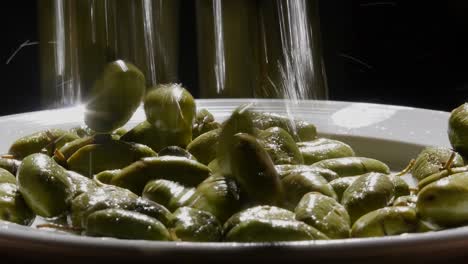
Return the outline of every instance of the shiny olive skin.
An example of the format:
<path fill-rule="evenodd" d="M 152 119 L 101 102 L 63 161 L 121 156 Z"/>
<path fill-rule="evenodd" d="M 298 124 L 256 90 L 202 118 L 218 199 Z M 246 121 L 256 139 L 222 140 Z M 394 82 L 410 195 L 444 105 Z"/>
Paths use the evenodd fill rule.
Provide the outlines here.
<path fill-rule="evenodd" d="M 168 156 L 164 156 L 160 157 L 152 157 L 139 160 L 120 170 L 112 179 L 110 183 L 128 189 L 137 194 L 141 194 L 145 186 L 150 180 L 157 179 L 165 179 L 177 182 L 185 186 L 190 187 L 196 186 L 201 182 L 208 177 L 211 171 L 208 167 L 196 161 L 182 157 Z"/>
<path fill-rule="evenodd" d="M 329 182 L 339 178 L 339 175 L 335 172 L 328 169 L 323 168 L 309 165 L 292 165 L 288 164 L 286 165 L 275 165 L 275 167 L 281 179 L 282 178 L 283 178 L 291 172 L 313 172 L 317 174 L 318 174 L 324 178 Z"/>
<path fill-rule="evenodd" d="M 372 172 L 374 173 L 368 173 L 360 176 L 344 191 L 342 198 L 341 203 L 347 210 L 351 220 L 351 224 L 363 215 L 371 211 L 388 206 L 394 198 L 394 185 L 391 179 L 385 174 Z"/>
<path fill-rule="evenodd" d="M 149 123 L 158 129 L 165 131 L 175 132 L 186 131 L 190 134 L 190 140 L 192 137 L 192 126 L 194 122 L 196 113 L 196 107 L 194 99 L 188 91 L 179 84 L 162 84 L 150 89 L 147 93 L 144 100 L 144 108 L 147 120 Z"/>
<path fill-rule="evenodd" d="M 202 134 L 196 138 L 187 146 L 187 150 L 193 155 L 195 156 L 197 160 L 206 165 L 210 163 L 214 159 L 216 158 L 216 152 L 217 154 L 219 136 L 221 129 L 215 129 Z"/>
<path fill-rule="evenodd" d="M 357 238 L 368 237 L 379 237 L 397 235 L 405 233 L 409 233 L 416 232 L 419 227 L 419 220 L 415 208 L 409 207 L 400 206 L 396 207 L 388 207 L 369 212 L 361 217 L 353 224 L 351 232 L 351 237 Z"/>
<path fill-rule="evenodd" d="M 166 131 L 156 127 L 152 125 L 145 120 L 137 125 L 125 134 L 119 138 L 120 140 L 128 142 L 134 142 L 149 146 L 154 150 L 158 152 L 165 147 L 170 146 L 178 146 L 184 148 L 191 142 L 191 135 L 190 131 L 186 130 L 178 131 Z"/>
<path fill-rule="evenodd" d="M 229 155 L 230 159 L 229 161 L 232 172 L 232 176 L 236 181 L 250 204 L 279 205 L 283 203 L 284 192 L 282 183 L 271 159 L 269 155 L 257 138 L 248 134 L 240 133 L 234 136 Z"/>
<path fill-rule="evenodd" d="M 395 199 L 401 196 L 411 195 L 410 194 L 410 188 L 406 181 L 399 176 L 398 175 L 390 174 L 388 176 L 393 183 L 394 187 L 394 197 Z"/>
<path fill-rule="evenodd" d="M 452 149 L 445 147 L 427 147 L 423 149 L 416 159 L 413 167 L 411 172 L 414 177 L 421 181 L 428 176 L 438 172 L 443 169 L 445 165 L 449 159 L 452 153 Z M 460 167 L 464 165 L 463 158 L 457 153 L 452 163 L 452 167 Z"/>
<path fill-rule="evenodd" d="M 68 175 L 67 171 L 56 163 L 51 158 L 44 154 L 37 153 L 30 155 L 23 159 L 17 173 L 17 182 L 18 188 L 24 198 L 27 205 L 38 215 L 45 217 L 53 217 L 58 216 L 64 213 L 68 210 L 70 201 L 74 192 L 72 183 Z"/>
<path fill-rule="evenodd" d="M 176 182 L 160 179 L 150 181 L 146 184 L 143 190 L 142 197 L 158 203 L 162 205 L 171 211 L 174 211 L 178 208 L 183 206 L 191 201 L 195 195 L 195 188 L 187 188 L 181 185 Z"/>
<path fill-rule="evenodd" d="M 66 161 L 77 151 L 81 148 L 88 145 L 95 144 L 97 139 L 93 136 L 88 136 L 90 137 L 85 137 L 74 140 L 65 144 L 65 145 L 58 149 L 58 153 L 54 153 L 54 160 L 60 164 L 67 166 Z"/>
<path fill-rule="evenodd" d="M 345 177 L 336 179 L 330 182 L 329 182 L 335 192 L 338 201 L 341 201 L 343 194 L 345 191 L 359 176 L 348 176 L 350 177 Z"/>
<path fill-rule="evenodd" d="M 250 112 L 250 105 L 241 105 L 234 110 L 231 115 L 223 124 L 219 135 L 218 142 L 218 147 L 216 156 L 219 169 L 223 174 L 228 175 L 232 174 L 231 157 L 230 157 L 235 140 L 235 135 L 239 133 L 244 133 L 252 135 L 256 134 L 253 124 L 252 120 L 249 114 Z"/>
<path fill-rule="evenodd" d="M 174 212 L 174 226 L 171 230 L 175 237 L 175 240 L 198 242 L 216 242 L 221 240 L 222 236 L 222 227 L 218 220 L 211 214 L 209 212 L 203 211 L 188 207 L 181 207 Z"/>
<path fill-rule="evenodd" d="M 87 219 L 90 214 L 99 210 L 110 209 L 122 209 L 137 212 L 156 218 L 166 226 L 170 226 L 172 222 L 173 218 L 172 214 L 164 207 L 154 202 L 140 197 L 125 189 L 109 185 L 104 185 L 77 196 L 71 201 L 71 219 L 73 226 L 86 229 Z"/>
<path fill-rule="evenodd" d="M 16 184 L 16 180 L 15 176 L 8 171 L 2 168 L 0 168 L 0 183 L 9 183 Z"/>
<path fill-rule="evenodd" d="M 331 185 L 320 175 L 313 172 L 295 172 L 293 171 L 283 178 L 281 180 L 284 189 L 285 195 L 286 204 L 286 208 L 290 209 L 294 209 L 302 198 L 306 194 L 310 192 L 318 192 L 322 194 L 330 197 L 333 199 L 337 199 L 337 196 L 334 191 Z"/>
<path fill-rule="evenodd" d="M 304 159 L 304 163 L 309 165 L 322 160 L 334 158 L 350 157 L 355 156 L 353 149 L 348 145 L 340 141 L 324 138 L 319 138 L 312 141 L 300 142 L 297 143 L 298 148 Z"/>
<path fill-rule="evenodd" d="M 89 192 L 93 190 L 99 186 L 99 183 L 80 174 L 73 171 L 67 171 L 68 177 L 73 187 L 73 192 L 72 196 L 73 198 L 83 193 L 85 193 Z"/>
<path fill-rule="evenodd" d="M 146 89 L 144 76 L 140 70 L 130 63 L 121 60 L 117 60 L 108 64 L 104 69 L 99 79 L 95 81 L 90 93 L 90 99 L 86 106 L 85 117 L 84 121 L 89 128 L 97 132 L 104 133 L 108 133 L 125 125 L 140 104 Z"/>
<path fill-rule="evenodd" d="M 288 132 L 281 128 L 277 127 L 271 127 L 258 133 L 258 137 L 261 141 L 275 164 L 303 164 L 304 162 L 303 158 L 295 141 Z"/>
<path fill-rule="evenodd" d="M 195 139 L 199 136 L 212 130 L 214 130 L 219 128 L 222 126 L 217 122 L 216 122 L 213 115 L 206 109 L 199 109 L 196 114 L 195 120 L 193 125 L 192 128 L 192 138 Z"/>
<path fill-rule="evenodd" d="M 234 214 L 225 222 L 223 226 L 225 233 L 229 231 L 237 225 L 246 220 L 255 219 L 269 219 L 290 221 L 291 220 L 295 220 L 295 215 L 292 211 L 274 206 L 261 205 L 259 206 L 251 207 L 243 210 Z"/>
<path fill-rule="evenodd" d="M 464 225 L 468 223 L 468 172 L 464 172 L 451 175 L 429 184 L 419 191 L 416 206 L 421 218 L 433 222 L 438 225 L 447 227 Z"/>
<path fill-rule="evenodd" d="M 171 240 L 170 233 L 162 223 L 156 219 L 140 213 L 119 209 L 107 209 L 103 210 L 100 210 L 88 215 L 86 233 L 87 235 L 96 236 L 112 237 L 124 239 L 131 239 L 154 240 L 168 241 Z"/>
<path fill-rule="evenodd" d="M 74 127 L 70 129 L 69 128 L 69 132 L 76 134 L 77 136 L 81 138 L 86 137 L 92 136 L 96 133 L 94 131 L 85 125 L 81 125 L 81 126 Z"/>
<path fill-rule="evenodd" d="M 240 242 L 264 242 L 287 241 L 313 240 L 320 239 L 328 239 L 328 237 L 316 229 L 304 223 L 294 219 L 294 213 L 284 209 L 268 206 L 257 206 L 240 212 L 232 216 L 224 225 L 225 241 Z"/>
<path fill-rule="evenodd" d="M 10 172 L 11 174 L 16 175 L 17 170 L 21 162 L 21 161 L 11 158 L 0 157 L 0 168 L 4 169 Z"/>
<path fill-rule="evenodd" d="M 242 206 L 242 202 L 240 198 L 240 191 L 235 181 L 230 177 L 226 177 L 219 174 L 214 174 L 209 177 L 200 184 L 199 184 L 193 197 L 191 197 L 186 205 L 200 210 L 207 211 L 214 215 L 220 222 L 224 222 L 235 213 L 239 211 Z"/>
<path fill-rule="evenodd" d="M 53 155 L 55 149 L 58 149 L 68 142 L 72 141 L 79 138 L 79 137 L 65 130 L 59 129 L 49 129 L 49 130 L 37 132 L 30 135 L 23 136 L 15 141 L 10 147 L 8 153 L 12 155 L 16 159 L 20 160 L 31 154 L 38 153 L 44 150 L 45 153 L 50 156 Z"/>
<path fill-rule="evenodd" d="M 174 156 L 183 157 L 197 161 L 197 160 L 191 153 L 184 149 L 178 146 L 168 146 L 166 147 L 165 147 L 158 152 L 158 156 Z"/>
<path fill-rule="evenodd" d="M 419 196 L 411 194 L 413 195 L 407 195 L 401 196 L 397 198 L 393 201 L 392 206 L 405 206 L 415 208 L 417 201 L 418 197 Z"/>
<path fill-rule="evenodd" d="M 459 152 L 465 159 L 468 157 L 468 132 L 467 134 L 468 128 L 468 103 L 465 103 L 452 110 L 448 123 L 448 137 L 451 144 L 455 151 Z"/>
<path fill-rule="evenodd" d="M 93 144 L 84 146 L 77 151 L 67 160 L 68 168 L 81 174 L 90 177 L 98 173 L 106 170 L 121 169 L 144 157 L 154 157 L 158 154 L 148 147 L 140 144 L 123 142 L 116 140 L 111 140 L 102 144 Z"/>
<path fill-rule="evenodd" d="M 388 166 L 382 162 L 371 158 L 361 157 L 346 157 L 344 158 L 337 158 L 324 160 L 317 162 L 312 165 L 313 166 L 329 169 L 335 172 L 341 177 L 353 176 L 360 175 L 371 172 L 376 172 L 388 174 L 391 172 Z"/>
<path fill-rule="evenodd" d="M 113 178 L 119 173 L 120 173 L 120 169 L 115 169 L 117 170 L 106 170 L 98 173 L 93 176 L 93 180 L 99 184 L 101 185 L 104 184 L 110 184 Z"/>
<path fill-rule="evenodd" d="M 22 225 L 31 225 L 35 218 L 35 215 L 32 211 L 26 204 L 17 187 L 14 183 L 6 182 L 0 182 L 0 219 L 5 221 L 12 222 Z"/>
<path fill-rule="evenodd" d="M 232 242 L 269 242 L 292 241 L 323 240 L 328 239 L 328 237 L 316 229 L 302 222 L 298 221 L 270 220 L 268 219 L 250 219 L 243 222 L 231 229 L 225 236 L 225 241 Z"/>
<path fill-rule="evenodd" d="M 271 127 L 279 127 L 287 131 L 293 138 L 297 142 L 314 140 L 317 135 L 316 127 L 309 123 L 304 121 L 294 120 L 294 121 L 287 117 L 278 114 L 262 112 L 256 112 L 253 111 L 249 112 L 250 118 L 253 122 L 255 127 L 261 130 L 265 130 Z"/>
<path fill-rule="evenodd" d="M 348 238 L 350 234 L 350 218 L 345 208 L 334 199 L 319 193 L 310 192 L 303 196 L 295 209 L 296 220 L 302 221 L 309 225 L 314 227 L 332 239 Z"/>

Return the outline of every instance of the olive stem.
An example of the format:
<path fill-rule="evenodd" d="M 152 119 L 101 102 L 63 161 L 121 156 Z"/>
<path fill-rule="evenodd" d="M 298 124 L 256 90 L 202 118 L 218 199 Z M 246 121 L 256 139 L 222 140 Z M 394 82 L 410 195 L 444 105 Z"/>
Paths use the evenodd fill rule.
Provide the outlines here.
<path fill-rule="evenodd" d="M 451 174 L 451 168 L 454 160 L 456 156 L 456 153 L 453 151 L 452 151 L 450 156 L 448 160 L 445 164 L 443 168 L 442 166 L 441 172 L 443 170 L 448 170 L 449 174 Z"/>
<path fill-rule="evenodd" d="M 1 158 L 10 159 L 14 159 L 15 157 L 13 155 L 9 154 L 8 154 L 1 155 Z"/>
<path fill-rule="evenodd" d="M 415 163 L 415 159 L 411 159 L 408 165 L 401 171 L 394 175 L 397 176 L 402 176 L 406 174 L 411 170 Z"/>

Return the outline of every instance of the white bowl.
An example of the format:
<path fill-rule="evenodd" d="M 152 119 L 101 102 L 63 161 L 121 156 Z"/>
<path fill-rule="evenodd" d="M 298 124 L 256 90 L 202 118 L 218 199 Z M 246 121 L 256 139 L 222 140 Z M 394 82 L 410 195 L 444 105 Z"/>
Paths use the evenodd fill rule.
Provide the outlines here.
<path fill-rule="evenodd" d="M 468 228 L 458 228 L 436 232 L 376 238 L 276 243 L 202 243 L 178 242 L 159 242 L 75 236 L 26 227 L 0 221 L 0 252 L 12 257 L 33 260 L 39 257 L 43 260 L 67 256 L 74 256 L 67 261 L 79 261 L 88 256 L 101 257 L 106 260 L 141 260 L 200 261 L 217 260 L 227 262 L 235 262 L 251 260 L 296 261 L 308 261 L 321 259 L 354 261 L 378 261 L 412 257 L 446 260 L 461 254 L 468 244 Z M 387 105 L 325 101 L 302 101 L 297 103 L 281 100 L 266 100 L 224 99 L 222 100 L 197 100 L 198 108 L 207 108 L 220 120 L 224 120 L 234 108 L 243 103 L 255 102 L 257 109 L 281 114 L 290 113 L 293 117 L 314 123 L 317 127 L 320 135 L 339 139 L 351 145 L 358 155 L 372 157 L 384 161 L 395 171 L 404 168 L 410 159 L 415 157 L 423 147 L 428 145 L 449 146 L 446 132 L 449 113 L 422 109 Z M 34 112 L 0 117 L 0 152 L 6 152 L 10 144 L 19 137 L 40 130 L 53 127 L 69 128 L 83 123 L 83 106 L 63 109 Z M 127 126 L 131 127 L 145 118 L 141 107 Z"/>

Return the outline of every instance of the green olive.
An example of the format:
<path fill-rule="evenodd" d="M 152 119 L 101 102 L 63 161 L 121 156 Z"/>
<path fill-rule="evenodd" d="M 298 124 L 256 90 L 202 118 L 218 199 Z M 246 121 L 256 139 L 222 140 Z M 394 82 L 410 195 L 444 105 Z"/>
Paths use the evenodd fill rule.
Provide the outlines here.
<path fill-rule="evenodd" d="M 27 205 L 38 215 L 45 217 L 53 217 L 58 216 L 64 213 L 68 210 L 70 201 L 74 192 L 72 183 L 68 176 L 67 171 L 46 155 L 38 153 L 25 157 L 18 169 L 17 178 L 18 188 L 24 198 Z"/>
<path fill-rule="evenodd" d="M 0 168 L 4 169 L 10 172 L 11 174 L 16 175 L 17 171 L 18 168 L 21 162 L 22 161 L 17 160 L 12 158 L 0 157 Z"/>
<path fill-rule="evenodd" d="M 113 170 L 106 170 L 98 173 L 94 175 L 93 180 L 94 178 L 94 181 L 101 185 L 104 184 L 110 184 L 113 178 L 119 173 L 120 173 L 120 169 L 117 169 Z"/>
<path fill-rule="evenodd" d="M 303 196 L 295 209 L 296 219 L 314 227 L 332 239 L 348 238 L 350 234 L 350 218 L 345 208 L 334 199 L 319 193 L 310 192 Z"/>
<path fill-rule="evenodd" d="M 195 188 L 187 188 L 175 182 L 160 179 L 158 180 L 152 180 L 148 182 L 145 186 L 143 190 L 142 197 L 158 203 L 169 209 L 170 211 L 174 211 L 178 208 L 188 204 L 195 195 Z"/>
<path fill-rule="evenodd" d="M 108 64 L 104 69 L 102 75 L 95 82 L 90 93 L 90 101 L 86 104 L 85 119 L 86 125 L 91 129 L 97 132 L 104 133 L 108 133 L 126 124 L 140 104 L 146 88 L 144 76 L 138 68 L 131 64 L 122 60 L 118 60 Z"/>
<path fill-rule="evenodd" d="M 99 236 L 112 237 L 124 239 L 164 240 L 165 241 L 171 240 L 169 232 L 161 222 L 154 218 L 140 213 L 119 209 L 106 209 L 104 210 L 100 210 L 93 213 L 88 216 L 86 234 L 94 236 Z"/>
<path fill-rule="evenodd" d="M 445 226 L 447 227 L 465 225 L 468 221 L 468 173 L 464 172 L 451 175 L 429 184 L 419 191 L 416 205 L 418 212 L 423 219 L 431 221 L 438 225 Z"/>
<path fill-rule="evenodd" d="M 281 128 L 277 127 L 272 127 L 258 133 L 258 136 L 261 140 L 265 148 L 275 164 L 303 164 L 304 162 L 302 155 L 299 149 L 294 140 L 288 132 Z"/>
<path fill-rule="evenodd" d="M 248 208 L 234 214 L 225 222 L 223 227 L 225 232 L 226 233 L 239 224 L 244 221 L 252 219 L 269 219 L 290 221 L 295 220 L 295 215 L 292 211 L 274 206 L 262 205 Z"/>
<path fill-rule="evenodd" d="M 288 117 L 273 113 L 257 112 L 252 111 L 248 114 L 252 117 L 250 117 L 253 122 L 255 127 L 261 130 L 265 130 L 271 127 L 279 127 L 287 131 L 293 138 L 296 142 L 314 140 L 317 134 L 316 127 L 308 122 L 302 121 L 296 121 L 292 120 Z"/>
<path fill-rule="evenodd" d="M 337 196 L 334 191 L 331 185 L 319 174 L 312 172 L 308 171 L 304 172 L 299 172 L 291 171 L 288 175 L 281 179 L 282 184 L 284 189 L 286 202 L 286 207 L 289 209 L 294 209 L 302 198 L 306 194 L 310 192 L 318 192 L 330 197 L 333 199 L 337 199 Z"/>
<path fill-rule="evenodd" d="M 331 170 L 319 167 L 308 165 L 292 165 L 289 164 L 285 165 L 276 165 L 275 167 L 281 179 L 282 178 L 283 178 L 291 172 L 312 172 L 318 174 L 323 177 L 329 182 L 339 178 L 339 175 L 335 172 Z"/>
<path fill-rule="evenodd" d="M 67 160 L 68 168 L 81 174 L 90 177 L 105 170 L 121 169 L 144 157 L 154 157 L 158 154 L 148 147 L 140 144 L 123 142 L 115 140 L 112 140 L 102 144 L 93 144 L 84 146 L 77 151 Z"/>
<path fill-rule="evenodd" d="M 141 198 L 129 191 L 125 189 L 109 185 L 104 185 L 81 194 L 74 198 L 71 203 L 71 219 L 73 226 L 86 229 L 87 219 L 90 214 L 99 210 L 110 209 L 123 209 L 141 213 L 155 218 L 162 222 L 165 226 L 170 226 L 172 222 L 172 215 L 166 208 L 156 203 L 146 199 Z"/>
<path fill-rule="evenodd" d="M 319 138 L 312 141 L 300 142 L 297 143 L 299 150 L 303 157 L 305 164 L 312 164 L 319 161 L 328 159 L 337 158 L 350 157 L 355 156 L 353 149 L 348 145 L 340 141 L 324 138 Z"/>
<path fill-rule="evenodd" d="M 167 146 L 159 151 L 158 154 L 160 156 L 174 156 L 183 157 L 197 161 L 197 160 L 191 153 L 184 149 L 178 146 Z"/>
<path fill-rule="evenodd" d="M 366 173 L 373 172 L 385 173 L 386 174 L 390 173 L 390 170 L 388 166 L 382 162 L 371 158 L 361 157 L 346 157 L 344 158 L 337 158 L 324 160 L 314 163 L 313 166 L 329 169 L 337 173 L 341 177 L 361 175 Z"/>
<path fill-rule="evenodd" d="M 392 206 L 403 206 L 415 208 L 416 206 L 418 196 L 413 194 L 409 195 L 400 196 L 393 201 Z"/>
<path fill-rule="evenodd" d="M 74 127 L 69 130 L 69 132 L 76 134 L 77 136 L 81 138 L 86 137 L 92 136 L 96 133 L 95 132 L 85 125 L 81 125 L 81 126 Z"/>
<path fill-rule="evenodd" d="M 468 157 L 468 138 L 467 134 L 468 128 L 468 103 L 464 103 L 452 111 L 448 123 L 448 136 L 452 147 L 464 157 Z"/>
<path fill-rule="evenodd" d="M 341 202 L 343 194 L 345 191 L 359 176 L 350 176 L 348 177 L 339 178 L 329 182 L 335 192 L 337 196 L 337 200 Z"/>
<path fill-rule="evenodd" d="M 78 136 L 61 129 L 49 129 L 49 130 L 37 132 L 33 134 L 22 137 L 16 140 L 11 146 L 8 152 L 10 154 L 16 159 L 20 160 L 31 154 L 38 153 L 43 151 L 50 156 L 54 153 L 55 149 L 58 149 L 68 142 L 72 141 L 79 138 Z"/>
<path fill-rule="evenodd" d="M 214 216 L 208 212 L 195 209 L 188 207 L 181 207 L 174 212 L 174 226 L 171 230 L 177 239 L 183 241 L 206 242 L 216 242 L 221 240 L 222 234 L 222 226 Z"/>
<path fill-rule="evenodd" d="M 230 157 L 235 140 L 235 135 L 239 133 L 244 133 L 254 135 L 255 131 L 253 125 L 252 120 L 249 114 L 250 110 L 250 105 L 241 105 L 233 111 L 231 115 L 223 124 L 219 135 L 218 142 L 217 156 L 216 156 L 219 169 L 223 174 L 228 175 L 232 174 L 231 161 L 231 157 Z"/>
<path fill-rule="evenodd" d="M 209 164 L 212 160 L 216 158 L 216 151 L 217 153 L 219 135 L 221 130 L 219 129 L 215 129 L 202 134 L 193 140 L 187 147 L 187 149 L 191 154 L 195 156 L 197 160 L 204 164 Z"/>
<path fill-rule="evenodd" d="M 68 175 L 68 177 L 70 180 L 73 186 L 73 195 L 71 196 L 75 197 L 83 193 L 91 192 L 94 188 L 98 188 L 98 183 L 80 174 L 73 171 L 67 171 Z"/>
<path fill-rule="evenodd" d="M 401 196 L 411 195 L 410 194 L 410 188 L 407 182 L 400 176 L 392 174 L 389 174 L 388 176 L 393 183 L 394 187 L 394 197 L 395 199 Z"/>
<path fill-rule="evenodd" d="M 128 132 L 126 128 L 122 127 L 120 128 L 119 128 L 113 131 L 112 134 L 113 135 L 117 137 L 116 139 L 121 139 L 119 138 Z"/>
<path fill-rule="evenodd" d="M 232 172 L 232 176 L 238 183 L 240 188 L 244 193 L 249 203 L 255 204 L 276 205 L 281 205 L 284 201 L 284 193 L 282 183 L 271 159 L 269 155 L 260 142 L 254 137 L 248 134 L 240 133 L 234 136 L 229 155 L 230 159 L 230 165 Z"/>
<path fill-rule="evenodd" d="M 207 211 L 214 215 L 219 221 L 224 222 L 235 213 L 239 211 L 242 205 L 240 198 L 240 191 L 235 181 L 230 177 L 226 177 L 219 174 L 213 174 L 196 187 L 196 192 L 186 205 L 200 210 Z"/>
<path fill-rule="evenodd" d="M 257 206 L 240 212 L 232 216 L 224 225 L 225 240 L 239 242 L 265 242 L 288 241 L 310 240 L 323 239 L 328 239 L 328 237 L 316 229 L 302 222 L 295 220 L 294 212 L 272 206 Z"/>
<path fill-rule="evenodd" d="M 328 237 L 316 229 L 302 222 L 298 221 L 271 220 L 269 219 L 249 219 L 232 228 L 225 236 L 225 241 L 234 242 L 269 242 L 290 241 L 313 240 L 321 240 L 328 239 Z"/>
<path fill-rule="evenodd" d="M 213 115 L 206 109 L 199 109 L 196 114 L 195 121 L 192 127 L 192 138 L 195 139 L 199 136 L 207 132 L 220 128 L 221 125 L 217 122 L 215 120 Z"/>
<path fill-rule="evenodd" d="M 133 142 L 142 144 L 151 147 L 153 150 L 158 152 L 165 147 L 170 146 L 178 146 L 184 148 L 191 142 L 191 136 L 190 131 L 186 130 L 178 131 L 166 131 L 156 127 L 152 125 L 147 121 L 143 121 L 136 126 L 121 137 L 120 140 L 128 142 Z"/>
<path fill-rule="evenodd" d="M 0 220 L 12 222 L 22 225 L 31 225 L 35 218 L 35 215 L 32 211 L 26 204 L 17 187 L 14 183 L 6 182 L 0 182 Z"/>
<path fill-rule="evenodd" d="M 394 198 L 394 185 L 391 179 L 385 174 L 373 172 L 375 173 L 368 173 L 360 176 L 347 188 L 343 194 L 341 202 L 348 212 L 352 224 L 363 215 L 371 211 L 388 206 Z"/>
<path fill-rule="evenodd" d="M 16 184 L 16 180 L 15 176 L 8 171 L 2 168 L 0 168 L 0 184 L 3 183 L 9 183 Z"/>
<path fill-rule="evenodd" d="M 57 153 L 54 153 L 54 160 L 60 164 L 66 166 L 66 161 L 77 151 L 81 148 L 88 145 L 95 144 L 97 139 L 93 136 L 88 136 L 90 137 L 85 137 L 77 139 L 67 143 L 59 149 Z"/>
<path fill-rule="evenodd" d="M 186 131 L 190 134 L 190 139 L 193 137 L 191 133 L 196 113 L 196 107 L 194 99 L 188 91 L 179 84 L 165 84 L 163 85 L 158 85 L 150 90 L 145 97 L 144 103 L 144 107 L 147 119 L 149 123 L 158 129 L 165 131 L 175 132 Z"/>
<path fill-rule="evenodd" d="M 450 148 L 442 147 L 427 147 L 421 151 L 416 160 L 412 169 L 412 175 L 420 181 L 432 174 L 436 173 L 443 169 L 452 154 L 452 150 Z M 452 167 L 460 167 L 464 165 L 463 158 L 456 152 L 452 163 Z"/>
<path fill-rule="evenodd" d="M 144 158 L 129 165 L 118 172 L 111 180 L 111 184 L 126 188 L 137 194 L 141 194 L 145 186 L 150 180 L 157 179 L 165 179 L 177 182 L 185 186 L 192 187 L 197 185 L 209 176 L 210 171 L 208 167 L 196 161 L 182 157 L 170 156 L 164 156 L 160 157 L 156 157 Z"/>
<path fill-rule="evenodd" d="M 415 208 L 409 207 L 400 206 L 396 207 L 388 207 L 375 210 L 368 213 L 359 218 L 352 226 L 351 235 L 353 237 L 377 237 L 397 235 L 405 233 L 417 232 L 419 225 L 419 220 Z"/>

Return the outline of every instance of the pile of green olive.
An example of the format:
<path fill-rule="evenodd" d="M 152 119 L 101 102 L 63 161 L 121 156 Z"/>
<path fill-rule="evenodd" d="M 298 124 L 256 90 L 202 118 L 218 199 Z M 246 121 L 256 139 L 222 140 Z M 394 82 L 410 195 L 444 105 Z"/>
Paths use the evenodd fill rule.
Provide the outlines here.
<path fill-rule="evenodd" d="M 144 76 L 135 66 L 123 61 L 117 61 L 108 65 L 92 90 L 92 99 L 87 105 L 83 126 L 68 130 L 52 129 L 25 136 L 13 142 L 8 152 L 0 158 L 0 220 L 30 226 L 38 216 L 48 222 L 35 227 L 64 230 L 75 234 L 130 239 L 209 242 L 213 241 L 260 242 L 377 237 L 439 230 L 468 224 L 468 166 L 464 166 L 464 157 L 468 159 L 468 103 L 453 111 L 449 121 L 449 137 L 454 149 L 433 146 L 425 148 L 402 173 L 392 173 L 387 165 L 378 160 L 367 157 L 358 157 L 350 146 L 337 140 L 317 137 L 316 127 L 308 122 L 289 119 L 280 115 L 255 111 L 251 105 L 241 105 L 220 125 L 206 109 L 197 110 L 193 97 L 182 86 L 175 84 L 160 85 L 146 91 Z M 123 128 L 143 100 L 146 119 L 127 132 Z M 419 184 L 411 188 L 400 176 L 409 173 Z"/>

